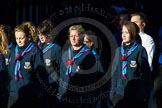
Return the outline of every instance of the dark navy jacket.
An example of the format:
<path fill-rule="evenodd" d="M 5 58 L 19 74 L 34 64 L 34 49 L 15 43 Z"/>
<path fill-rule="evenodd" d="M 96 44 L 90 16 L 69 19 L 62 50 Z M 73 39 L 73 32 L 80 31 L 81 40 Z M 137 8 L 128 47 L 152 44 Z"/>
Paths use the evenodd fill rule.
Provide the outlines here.
<path fill-rule="evenodd" d="M 10 43 L 8 46 L 9 51 L 8 52 L 8 53 L 4 55 L 5 57 L 5 63 L 8 67 L 8 65 L 10 61 L 10 56 L 11 50 L 17 45 Z"/>
<path fill-rule="evenodd" d="M 8 84 L 8 79 L 7 66 L 5 64 L 5 58 L 3 54 L 1 52 L 0 55 L 0 107 L 2 107 L 2 108 L 6 105 L 6 101 L 8 94 L 7 86 Z"/>
<path fill-rule="evenodd" d="M 3 54 L 1 52 L 0 55 L 0 72 L 4 71 L 5 70 L 6 70 L 5 62 L 5 58 Z"/>
<path fill-rule="evenodd" d="M 139 44 L 138 46 L 131 55 L 128 56 L 127 61 L 127 70 L 126 79 L 123 78 L 121 74 L 122 74 L 122 66 L 121 53 L 120 51 L 121 47 L 118 47 L 116 50 L 115 56 L 112 65 L 112 78 L 111 82 L 112 82 L 111 86 L 111 90 L 110 95 L 111 99 L 117 94 L 122 96 L 125 97 L 130 100 L 134 100 L 144 102 L 145 99 L 148 99 L 150 93 L 151 87 L 151 75 L 150 77 L 151 72 L 149 66 L 147 58 L 147 54 L 145 48 L 143 47 Z M 126 46 L 125 48 L 127 52 L 130 48 L 130 46 Z"/>
<path fill-rule="evenodd" d="M 3 84 L 6 84 L 7 78 L 8 80 L 7 71 L 7 66 L 5 64 L 5 58 L 3 54 L 1 52 L 0 55 L 0 90 L 4 89 L 3 88 L 3 86 L 7 86 Z"/>
<path fill-rule="evenodd" d="M 68 50 L 63 53 L 61 65 L 60 77 L 59 84 L 60 82 L 59 93 L 62 99 L 66 101 L 67 98 L 67 100 L 71 99 L 74 100 L 78 100 L 78 102 L 74 102 L 74 104 L 80 104 L 81 100 L 79 103 L 80 98 L 82 98 L 82 100 L 95 97 L 96 95 L 97 97 L 99 93 L 97 92 L 100 87 L 99 88 L 96 84 L 97 80 L 98 82 L 102 75 L 103 74 L 102 71 L 99 71 L 100 67 L 98 67 L 97 62 L 95 57 L 93 53 L 90 51 L 83 54 L 73 62 L 72 68 L 72 72 L 70 76 L 68 77 L 65 75 L 66 71 L 67 63 L 66 65 L 66 60 L 70 58 L 68 58 L 69 53 Z M 81 47 L 78 51 L 70 49 L 72 50 L 72 57 L 74 57 L 81 49 Z M 84 46 L 85 45 L 81 46 L 84 47 Z M 84 104 L 86 103 L 81 103 Z"/>
<path fill-rule="evenodd" d="M 53 44 L 55 45 L 51 47 L 48 51 L 43 54 L 43 58 L 46 66 L 47 71 L 49 75 L 49 83 L 53 83 L 52 82 L 57 80 L 59 76 L 60 66 L 61 59 L 62 53 L 61 47 L 56 43 Z M 47 45 L 45 45 L 41 44 L 40 47 L 42 51 Z"/>
<path fill-rule="evenodd" d="M 22 67 L 20 67 L 23 78 L 16 81 L 14 78 L 15 61 L 15 49 L 14 47 L 12 51 L 11 49 L 11 53 L 10 60 L 11 60 L 8 66 L 8 69 L 10 77 L 10 82 L 9 87 L 10 85 L 9 95 L 11 96 L 15 96 L 15 97 L 23 95 L 36 95 L 34 96 L 40 95 L 41 91 L 42 93 L 41 87 L 43 84 L 43 88 L 46 88 L 47 81 L 48 82 L 46 77 L 47 77 L 46 69 L 45 68 L 43 59 L 43 55 L 40 49 L 35 44 L 35 46 L 29 53 L 25 54 L 21 60 L 20 59 L 21 66 Z M 27 45 L 18 49 L 20 54 L 24 51 L 27 46 Z M 28 66 L 30 68 L 25 68 Z M 21 88 L 21 93 L 19 93 L 20 91 Z"/>

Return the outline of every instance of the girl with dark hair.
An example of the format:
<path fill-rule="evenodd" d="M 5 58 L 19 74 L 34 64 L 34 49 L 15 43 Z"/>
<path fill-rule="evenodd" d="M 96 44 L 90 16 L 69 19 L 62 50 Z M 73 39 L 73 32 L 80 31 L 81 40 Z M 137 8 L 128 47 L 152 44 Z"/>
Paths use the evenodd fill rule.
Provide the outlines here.
<path fill-rule="evenodd" d="M 57 83 L 58 77 L 59 79 L 60 69 L 60 65 L 62 53 L 61 47 L 57 44 L 57 42 L 53 40 L 53 35 L 51 33 L 54 28 L 52 21 L 48 20 L 44 20 L 39 24 L 37 28 L 38 32 L 39 39 L 38 44 L 43 53 L 43 57 L 46 67 L 46 69 L 49 75 L 49 79 L 50 87 L 49 85 L 50 90 L 48 92 L 48 99 L 49 107 L 52 108 L 56 107 L 58 103 L 57 99 L 55 95 L 58 93 L 58 89 L 59 85 Z"/>
<path fill-rule="evenodd" d="M 135 23 L 131 22 L 126 22 L 122 27 L 122 46 L 118 47 L 116 51 L 112 66 L 112 74 L 110 98 L 113 108 L 147 108 L 148 103 L 148 99 L 150 95 L 151 85 L 151 71 L 148 62 L 147 57 L 147 53 L 144 47 L 141 46 L 137 40 L 138 38 L 139 29 L 137 25 Z"/>

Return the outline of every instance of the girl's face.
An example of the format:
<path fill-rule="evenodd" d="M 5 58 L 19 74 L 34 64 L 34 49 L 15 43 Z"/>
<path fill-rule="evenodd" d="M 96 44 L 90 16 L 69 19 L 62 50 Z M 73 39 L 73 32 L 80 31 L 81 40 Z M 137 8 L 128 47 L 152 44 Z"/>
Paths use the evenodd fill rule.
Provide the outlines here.
<path fill-rule="evenodd" d="M 131 42 L 131 38 L 130 33 L 129 33 L 127 28 L 124 26 L 122 28 L 122 37 L 123 43 L 128 44 L 132 43 Z"/>
<path fill-rule="evenodd" d="M 47 36 L 44 35 L 44 34 L 40 34 L 38 35 L 39 37 L 40 42 L 44 44 L 45 43 L 47 42 Z"/>
<path fill-rule="evenodd" d="M 87 35 L 85 35 L 83 43 L 86 44 L 90 49 L 93 44 L 87 37 Z"/>
<path fill-rule="evenodd" d="M 26 45 L 29 41 L 30 40 L 29 37 L 25 36 L 25 33 L 21 31 L 16 31 L 15 34 L 16 42 L 19 47 L 22 47 Z"/>
<path fill-rule="evenodd" d="M 77 30 L 71 30 L 70 33 L 69 37 L 71 45 L 77 47 L 78 47 L 82 44 L 80 44 L 80 39 L 79 34 Z"/>

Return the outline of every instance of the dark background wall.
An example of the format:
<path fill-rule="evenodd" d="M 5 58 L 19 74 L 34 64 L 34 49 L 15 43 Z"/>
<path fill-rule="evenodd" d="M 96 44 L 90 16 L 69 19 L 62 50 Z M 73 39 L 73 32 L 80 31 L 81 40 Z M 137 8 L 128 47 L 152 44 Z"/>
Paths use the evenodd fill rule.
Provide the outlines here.
<path fill-rule="evenodd" d="M 73 6 L 75 6 L 75 4 L 84 3 L 88 3 L 92 4 L 97 7 L 101 8 L 105 10 L 109 10 L 112 5 L 123 6 L 132 11 L 141 10 L 141 7 L 143 7 L 142 11 L 143 11 L 148 15 L 150 19 L 155 21 L 161 24 L 161 23 L 160 19 L 162 18 L 162 14 L 160 13 L 161 7 L 158 7 L 158 0 L 151 1 L 141 0 L 99 0 L 4 0 L 3 3 L 0 4 L 0 14 L 1 12 L 0 19 L 0 23 L 3 23 L 8 24 L 14 26 L 19 23 L 26 20 L 32 21 L 33 23 L 37 24 L 44 19 L 48 17 L 56 11 L 60 9 L 65 7 L 70 4 Z M 147 4 L 152 4 L 150 5 Z"/>
<path fill-rule="evenodd" d="M 3 3 L 0 3 L 0 24 L 7 24 L 14 28 L 17 25 L 24 21 L 30 21 L 37 25 L 43 20 L 49 18 L 54 21 L 56 25 L 66 20 L 66 19 L 78 17 L 85 17 L 94 19 L 104 24 L 105 25 L 112 31 L 117 28 L 116 26 L 117 18 L 116 20 L 117 12 L 111 7 L 114 6 L 123 7 L 127 9 L 131 12 L 138 11 L 142 11 L 146 13 L 148 17 L 149 21 L 147 32 L 155 39 L 155 41 L 157 48 L 157 53 L 158 51 L 158 43 L 159 45 L 158 38 L 158 29 L 161 24 L 162 26 L 162 14 L 160 11 L 162 7 L 158 7 L 159 1 L 157 0 L 152 1 L 150 0 L 4 0 Z M 104 16 L 96 14 L 97 13 L 91 12 L 82 12 L 81 13 L 77 6 L 81 6 L 81 4 L 87 5 L 90 4 L 99 10 L 102 10 L 107 12 L 111 14 L 110 18 L 105 18 Z M 64 10 L 64 15 L 58 15 L 61 10 Z M 101 34 L 94 26 L 93 30 L 94 29 L 96 33 Z M 60 39 L 60 43 L 64 43 L 66 41 L 63 41 L 61 37 Z M 106 55 L 104 59 L 110 59 Z M 61 35 L 68 35 L 65 33 L 61 33 Z M 69 12 L 65 14 L 65 10 Z M 103 37 L 103 44 L 105 39 Z M 109 54 L 104 54 L 107 55 Z"/>

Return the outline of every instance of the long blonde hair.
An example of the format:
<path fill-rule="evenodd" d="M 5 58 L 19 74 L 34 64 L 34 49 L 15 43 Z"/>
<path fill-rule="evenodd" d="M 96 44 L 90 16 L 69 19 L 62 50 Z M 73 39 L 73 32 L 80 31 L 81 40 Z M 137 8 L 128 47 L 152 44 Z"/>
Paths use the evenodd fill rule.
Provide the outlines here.
<path fill-rule="evenodd" d="M 4 28 L 0 27 L 0 52 L 3 54 L 7 54 L 9 50 L 8 47 L 8 41 L 6 35 L 6 34 L 3 29 Z"/>

